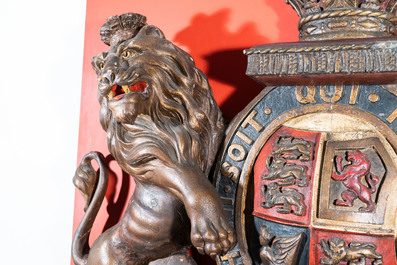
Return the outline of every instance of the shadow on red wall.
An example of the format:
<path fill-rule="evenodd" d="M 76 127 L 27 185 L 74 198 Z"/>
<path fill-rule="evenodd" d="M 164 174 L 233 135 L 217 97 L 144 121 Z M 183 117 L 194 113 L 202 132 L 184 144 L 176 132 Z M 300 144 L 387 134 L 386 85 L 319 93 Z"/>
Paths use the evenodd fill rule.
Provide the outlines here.
<path fill-rule="evenodd" d="M 247 59 L 242 51 L 255 45 L 268 42 L 266 38 L 260 35 L 254 23 L 247 23 L 242 26 L 235 32 L 230 32 L 227 27 L 231 10 L 227 9 L 222 9 L 211 15 L 198 14 L 193 17 L 189 26 L 179 32 L 174 39 L 174 41 L 188 48 L 189 52 L 195 60 L 198 67 L 206 73 L 222 111 L 229 120 L 235 116 L 241 110 L 261 91 L 262 87 L 245 75 Z"/>
<path fill-rule="evenodd" d="M 115 161 L 112 155 L 108 155 L 105 160 L 105 162 L 109 168 L 109 182 L 106 195 L 106 201 L 108 202 L 106 210 L 109 216 L 105 224 L 102 232 L 104 232 L 108 229 L 113 226 L 118 222 L 126 207 L 128 202 L 131 187 L 132 177 L 123 171 L 121 171 L 121 179 L 117 177 L 117 174 L 112 170 L 110 165 Z M 120 186 L 119 190 L 116 186 Z M 118 183 L 119 180 L 122 183 Z"/>
<path fill-rule="evenodd" d="M 286 5 L 286 1 L 272 0 L 264 0 L 265 3 L 275 11 L 283 10 L 283 12 L 277 12 L 278 17 L 278 21 L 275 26 L 279 29 L 280 35 L 278 38 L 278 42 L 291 42 L 298 41 L 299 34 L 297 27 L 299 18 L 297 14 L 291 6 Z"/>

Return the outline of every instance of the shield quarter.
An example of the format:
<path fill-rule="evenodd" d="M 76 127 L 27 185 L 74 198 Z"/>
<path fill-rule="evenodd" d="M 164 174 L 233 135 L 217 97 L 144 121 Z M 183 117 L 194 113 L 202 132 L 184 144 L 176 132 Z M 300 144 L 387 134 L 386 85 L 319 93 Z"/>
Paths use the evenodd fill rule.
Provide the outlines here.
<path fill-rule="evenodd" d="M 397 122 L 386 120 L 394 110 L 395 105 L 369 102 L 370 94 L 376 94 L 385 102 L 397 102 L 395 94 L 382 85 L 352 86 L 282 86 L 266 88 L 242 113 L 231 125 L 216 172 L 215 183 L 230 219 L 237 231 L 238 244 L 232 251 L 218 258 L 218 264 L 339 264 L 334 253 L 345 252 L 355 258 L 349 261 L 371 262 L 361 264 L 396 264 L 395 249 L 396 218 L 395 214 L 397 203 L 393 193 L 397 187 L 396 171 L 397 154 Z M 332 103 L 323 101 L 322 96 L 325 92 L 330 97 L 338 95 L 338 100 Z M 302 100 L 301 94 L 307 96 L 313 95 L 312 103 Z M 354 106 L 349 103 L 351 96 L 358 89 Z M 343 256 L 339 260 L 350 260 Z"/>
<path fill-rule="evenodd" d="M 344 264 L 355 265 L 396 265 L 397 201 L 395 194 L 397 186 L 397 43 L 396 18 L 397 0 L 286 0 L 300 16 L 298 24 L 300 42 L 257 45 L 244 51 L 248 58 L 246 74 L 264 86 L 263 90 L 231 123 L 215 172 L 215 184 L 237 233 L 238 244 L 233 250 L 218 259 L 218 264 L 293 265 Z"/>

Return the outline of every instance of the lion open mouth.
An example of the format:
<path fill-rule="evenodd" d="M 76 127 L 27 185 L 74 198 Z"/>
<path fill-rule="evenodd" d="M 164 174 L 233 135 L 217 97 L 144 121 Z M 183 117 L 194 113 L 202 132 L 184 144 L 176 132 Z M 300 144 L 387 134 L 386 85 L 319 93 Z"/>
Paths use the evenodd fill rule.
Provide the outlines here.
<path fill-rule="evenodd" d="M 110 91 L 107 96 L 109 100 L 119 100 L 123 98 L 126 95 L 131 92 L 136 93 L 136 92 L 145 93 L 146 91 L 146 86 L 147 88 L 146 82 L 142 81 L 137 83 L 136 84 L 129 87 L 130 86 L 124 85 L 122 86 L 118 85 L 114 85 Z"/>

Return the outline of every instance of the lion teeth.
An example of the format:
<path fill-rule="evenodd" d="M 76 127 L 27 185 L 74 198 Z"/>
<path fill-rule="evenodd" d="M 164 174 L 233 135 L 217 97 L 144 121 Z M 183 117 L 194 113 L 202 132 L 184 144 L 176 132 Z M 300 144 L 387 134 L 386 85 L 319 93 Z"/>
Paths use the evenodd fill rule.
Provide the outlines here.
<path fill-rule="evenodd" d="M 125 93 L 130 93 L 130 89 L 127 85 L 123 85 L 122 88 Z"/>
<path fill-rule="evenodd" d="M 107 96 L 110 101 L 115 95 L 115 92 L 114 91 L 110 91 Z"/>

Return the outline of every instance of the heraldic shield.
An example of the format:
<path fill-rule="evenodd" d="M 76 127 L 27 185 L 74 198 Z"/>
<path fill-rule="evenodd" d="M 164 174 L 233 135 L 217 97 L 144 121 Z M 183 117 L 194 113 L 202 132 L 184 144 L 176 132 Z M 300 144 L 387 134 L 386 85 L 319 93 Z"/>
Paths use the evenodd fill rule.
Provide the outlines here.
<path fill-rule="evenodd" d="M 397 92 L 389 87 L 378 85 L 342 86 L 282 86 L 267 88 L 249 105 L 231 125 L 216 176 L 216 185 L 224 203 L 224 207 L 237 231 L 238 243 L 234 250 L 218 258 L 218 264 L 303 264 L 397 264 L 395 256 L 397 168 L 397 121 L 391 119 L 397 105 L 382 104 L 382 100 L 397 103 Z M 313 95 L 313 102 L 305 102 L 300 95 Z M 380 99 L 374 103 L 369 100 L 371 94 L 376 94 Z M 327 98 L 340 94 L 335 102 L 326 102 Z M 351 104 L 352 93 L 357 93 L 355 103 Z M 282 94 L 282 101 L 276 99 Z"/>
<path fill-rule="evenodd" d="M 397 211 L 397 74 L 397 0 L 362 0 L 358 1 L 342 0 L 286 0 L 300 16 L 298 24 L 300 42 L 257 45 L 244 51 L 248 59 L 246 74 L 262 85 L 264 89 L 230 124 L 215 172 L 215 185 L 237 234 L 237 246 L 216 261 L 221 265 L 242 264 L 247 265 L 316 265 L 320 264 L 365 265 L 396 265 Z"/>

